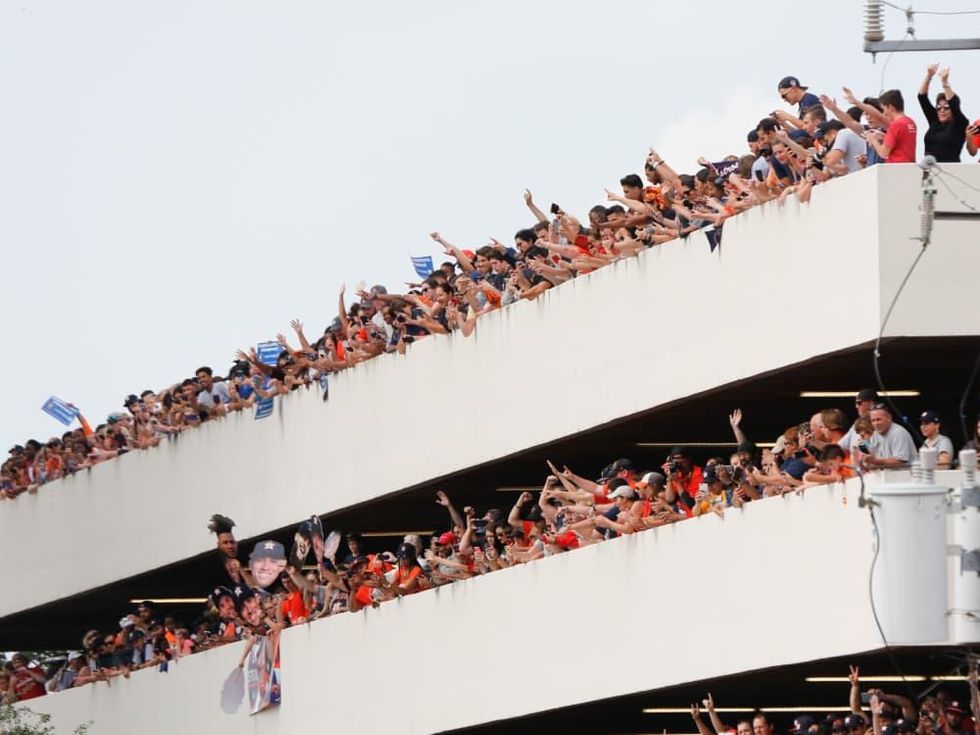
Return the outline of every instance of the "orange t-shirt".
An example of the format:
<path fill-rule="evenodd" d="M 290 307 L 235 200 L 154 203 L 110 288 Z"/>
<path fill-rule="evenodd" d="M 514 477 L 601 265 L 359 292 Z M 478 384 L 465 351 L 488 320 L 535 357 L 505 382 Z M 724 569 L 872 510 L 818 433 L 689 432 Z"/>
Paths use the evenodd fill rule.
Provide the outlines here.
<path fill-rule="evenodd" d="M 356 601 L 358 602 L 361 607 L 368 607 L 372 605 L 373 601 L 372 592 L 372 588 L 362 584 L 357 590 L 354 596 Z"/>
<path fill-rule="evenodd" d="M 395 579 L 395 583 L 400 586 L 407 584 L 413 580 L 418 578 L 422 571 L 420 567 L 415 565 L 407 569 L 400 567 L 396 570 Z"/>
<path fill-rule="evenodd" d="M 289 593 L 287 597 L 281 604 L 281 610 L 284 616 L 292 623 L 304 618 L 308 618 L 310 614 L 303 600 L 302 592 L 297 590 Z"/>

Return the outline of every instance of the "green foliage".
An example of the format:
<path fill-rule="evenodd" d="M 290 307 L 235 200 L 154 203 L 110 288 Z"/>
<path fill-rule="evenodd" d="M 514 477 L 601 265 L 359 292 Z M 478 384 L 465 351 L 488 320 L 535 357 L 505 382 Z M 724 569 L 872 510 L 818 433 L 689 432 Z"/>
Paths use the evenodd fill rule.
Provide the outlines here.
<path fill-rule="evenodd" d="M 50 715 L 37 713 L 27 708 L 18 708 L 8 705 L 0 705 L 0 735 L 55 735 L 54 726 L 50 724 Z M 85 735 L 91 723 L 86 723 L 78 726 L 73 730 L 73 735 Z"/>

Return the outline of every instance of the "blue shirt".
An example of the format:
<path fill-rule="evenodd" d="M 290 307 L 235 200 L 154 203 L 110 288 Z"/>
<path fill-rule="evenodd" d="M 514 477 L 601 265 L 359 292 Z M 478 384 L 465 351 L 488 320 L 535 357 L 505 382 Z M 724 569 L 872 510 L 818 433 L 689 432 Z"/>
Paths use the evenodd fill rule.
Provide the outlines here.
<path fill-rule="evenodd" d="M 804 113 L 809 107 L 821 105 L 819 98 L 815 95 L 806 91 L 798 104 L 798 117 L 802 118 Z"/>

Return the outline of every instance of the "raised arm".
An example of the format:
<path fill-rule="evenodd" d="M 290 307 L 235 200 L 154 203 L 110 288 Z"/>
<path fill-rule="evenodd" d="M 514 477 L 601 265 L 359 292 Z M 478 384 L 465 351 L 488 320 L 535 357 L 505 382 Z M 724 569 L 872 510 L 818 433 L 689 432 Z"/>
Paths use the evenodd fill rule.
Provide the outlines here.
<path fill-rule="evenodd" d="M 946 100 L 950 107 L 950 111 L 954 117 L 958 119 L 963 123 L 968 123 L 967 119 L 960 108 L 960 100 L 957 94 L 950 86 L 949 81 L 950 68 L 948 67 L 940 71 L 940 78 L 946 98 Z"/>
<path fill-rule="evenodd" d="M 862 714 L 860 695 L 860 688 L 859 667 L 850 665 L 848 679 L 850 683 L 849 702 L 849 706 L 852 713 L 857 714 Z"/>
<path fill-rule="evenodd" d="M 605 191 L 607 200 L 616 202 L 621 204 L 632 211 L 644 216 L 650 216 L 651 212 L 651 208 L 645 203 L 629 199 L 621 195 L 606 189 Z"/>
<path fill-rule="evenodd" d="M 468 275 L 472 273 L 475 269 L 472 262 L 461 250 L 442 238 L 438 232 L 434 232 L 429 235 L 434 241 L 441 245 L 446 253 L 456 259 L 464 273 Z"/>
<path fill-rule="evenodd" d="M 729 423 L 737 443 L 740 444 L 748 443 L 749 439 L 740 426 L 743 416 L 741 409 L 737 408 L 729 415 Z"/>
<path fill-rule="evenodd" d="M 305 335 L 303 329 L 303 323 L 298 319 L 293 319 L 289 324 L 296 334 L 303 351 L 309 353 L 314 352 Z"/>
<path fill-rule="evenodd" d="M 692 719 L 698 731 L 699 735 L 714 735 L 703 721 L 701 714 L 699 705 L 695 703 L 691 705 L 691 713 Z"/>
<path fill-rule="evenodd" d="M 938 70 L 938 64 L 933 64 L 927 67 L 925 76 L 918 90 L 918 100 L 923 113 L 930 125 L 937 123 L 938 119 L 937 111 L 930 100 L 928 95 L 931 82 Z"/>
<path fill-rule="evenodd" d="M 709 691 L 706 701 L 706 706 L 712 726 L 718 735 L 720 735 L 728 729 L 724 724 L 719 716 L 715 707 L 712 694 Z"/>
<path fill-rule="evenodd" d="M 671 184 L 670 185 L 675 192 L 680 192 L 682 188 L 679 176 L 676 172 L 653 147 L 649 148 L 648 161 L 664 182 Z"/>
<path fill-rule="evenodd" d="M 836 119 L 857 135 L 862 136 L 865 132 L 863 127 L 859 122 L 854 120 L 847 112 L 838 107 L 835 100 L 826 95 L 820 95 L 821 104 L 834 115 Z"/>
<path fill-rule="evenodd" d="M 533 500 L 533 496 L 531 492 L 523 491 L 509 513 L 507 521 L 509 525 L 518 530 L 523 531 L 523 523 L 519 513 L 524 504 Z"/>
<path fill-rule="evenodd" d="M 346 285 L 342 284 L 340 288 L 338 300 L 338 314 L 341 325 L 341 335 L 345 338 L 349 337 L 349 326 L 350 326 L 346 311 L 345 302 L 345 295 Z"/>
<path fill-rule="evenodd" d="M 851 104 L 860 108 L 872 123 L 878 126 L 887 128 L 888 121 L 881 112 L 874 107 L 858 99 L 849 88 L 844 87 L 843 92 L 846 100 Z"/>
<path fill-rule="evenodd" d="M 534 204 L 532 193 L 527 189 L 524 190 L 524 200 L 527 207 L 539 222 L 549 222 L 548 217 Z"/>
<path fill-rule="evenodd" d="M 436 492 L 436 503 L 446 508 L 451 520 L 455 527 L 462 528 L 466 527 L 462 516 L 451 502 L 447 494 L 440 490 Z"/>

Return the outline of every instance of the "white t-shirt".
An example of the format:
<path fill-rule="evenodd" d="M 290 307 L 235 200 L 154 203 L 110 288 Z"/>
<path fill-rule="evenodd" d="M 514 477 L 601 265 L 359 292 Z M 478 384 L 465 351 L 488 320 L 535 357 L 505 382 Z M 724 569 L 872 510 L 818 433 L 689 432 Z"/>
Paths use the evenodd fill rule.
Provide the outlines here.
<path fill-rule="evenodd" d="M 197 397 L 198 405 L 209 408 L 215 406 L 215 397 L 216 395 L 222 404 L 226 404 L 231 402 L 231 397 L 226 384 L 223 380 L 219 382 L 214 382 L 210 390 L 201 390 Z"/>

